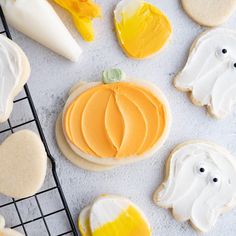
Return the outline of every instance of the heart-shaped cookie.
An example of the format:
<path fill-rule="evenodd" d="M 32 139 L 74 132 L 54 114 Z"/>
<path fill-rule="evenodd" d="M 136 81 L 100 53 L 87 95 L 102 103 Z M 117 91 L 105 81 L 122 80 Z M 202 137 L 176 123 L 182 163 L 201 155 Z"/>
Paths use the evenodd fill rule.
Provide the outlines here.
<path fill-rule="evenodd" d="M 35 194 L 39 190 L 43 183 L 45 178 L 46 173 L 47 161 L 47 156 L 43 145 L 38 135 L 31 131 L 27 130 L 23 130 L 15 133 L 8 137 L 0 146 L 0 193 L 1 193 L 10 197 L 19 198 L 23 198 L 31 196 Z"/>
<path fill-rule="evenodd" d="M 205 0 L 182 0 L 182 4 L 184 9 L 189 16 L 194 20 L 201 25 L 213 27 L 222 24 L 232 15 L 236 8 L 236 0 Z"/>

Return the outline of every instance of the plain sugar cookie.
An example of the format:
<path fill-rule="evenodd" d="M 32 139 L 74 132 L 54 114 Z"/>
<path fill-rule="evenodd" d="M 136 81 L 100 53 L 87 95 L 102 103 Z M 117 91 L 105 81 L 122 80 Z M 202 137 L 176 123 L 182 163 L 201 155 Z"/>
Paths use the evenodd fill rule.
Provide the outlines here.
<path fill-rule="evenodd" d="M 217 28 L 205 32 L 196 39 L 191 47 L 188 59 L 183 69 L 176 77 L 174 81 L 174 84 L 177 89 L 184 92 L 189 92 L 191 95 L 191 99 L 194 104 L 200 106 L 206 106 L 208 110 L 209 114 L 219 119 L 225 118 L 231 111 L 236 101 L 236 56 L 236 31 L 223 28 Z"/>
<path fill-rule="evenodd" d="M 44 181 L 46 173 L 47 163 L 47 157 L 44 146 L 41 140 L 38 135 L 31 131 L 27 130 L 21 130 L 9 136 L 0 146 L 0 193 L 15 198 L 24 198 L 29 197 L 35 194 L 41 187 Z"/>
<path fill-rule="evenodd" d="M 157 205 L 164 208 L 171 208 L 175 219 L 181 222 L 188 221 L 188 220 L 192 223 L 193 227 L 203 232 L 209 231 L 216 223 L 219 216 L 235 207 L 236 203 L 236 159 L 225 149 L 213 143 L 199 140 L 195 140 L 181 144 L 174 149 L 167 160 L 166 169 L 166 178 L 154 195 L 154 200 Z"/>
<path fill-rule="evenodd" d="M 82 168 L 89 169 L 102 170 L 104 167 L 109 169 L 117 166 L 131 163 L 149 158 L 162 146 L 168 136 L 171 123 L 171 115 L 168 103 L 164 95 L 156 86 L 145 81 L 135 80 L 129 78 L 119 69 L 106 70 L 103 74 L 103 82 L 98 82 L 86 83 L 73 87 L 63 110 L 61 120 L 59 117 L 56 129 L 56 135 L 59 147 L 66 157 L 74 163 Z"/>
<path fill-rule="evenodd" d="M 194 20 L 201 25 L 206 26 L 212 27 L 220 25 L 227 21 L 229 17 L 233 14 L 236 8 L 236 0 L 182 0 L 182 4 L 184 9 L 189 16 Z"/>

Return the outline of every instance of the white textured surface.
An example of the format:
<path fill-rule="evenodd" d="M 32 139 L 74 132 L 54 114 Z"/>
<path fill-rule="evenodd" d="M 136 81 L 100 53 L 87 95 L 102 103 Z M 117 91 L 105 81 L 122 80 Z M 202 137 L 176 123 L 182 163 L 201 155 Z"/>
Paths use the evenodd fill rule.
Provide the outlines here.
<path fill-rule="evenodd" d="M 56 55 L 17 32 L 12 31 L 14 39 L 25 51 L 29 58 L 32 68 L 32 75 L 29 84 L 40 119 L 52 153 L 56 157 L 59 177 L 75 221 L 81 209 L 88 204 L 97 196 L 104 193 L 120 194 L 130 198 L 141 207 L 148 217 L 152 226 L 154 236 L 175 236 L 196 235 L 195 231 L 186 223 L 179 223 L 174 220 L 169 212 L 154 205 L 152 201 L 152 195 L 157 186 L 162 182 L 164 171 L 164 164 L 169 152 L 173 149 L 176 144 L 189 139 L 199 138 L 208 139 L 226 147 L 236 156 L 236 109 L 230 117 L 222 121 L 216 121 L 209 117 L 203 109 L 192 105 L 186 95 L 177 91 L 172 84 L 173 77 L 183 66 L 187 58 L 188 50 L 193 40 L 203 29 L 187 17 L 177 0 L 168 1 L 164 0 L 151 0 L 168 15 L 172 23 L 174 32 L 170 43 L 158 56 L 142 61 L 135 61 L 126 57 L 119 46 L 114 33 L 113 25 L 112 12 L 118 0 L 97 0 L 102 5 L 104 16 L 102 20 L 96 20 L 95 24 L 97 36 L 94 43 L 85 43 L 75 31 L 69 18 L 61 9 L 56 8 L 67 22 L 83 49 L 83 53 L 78 63 L 74 64 Z M 168 140 L 162 149 L 150 160 L 102 173 L 94 173 L 85 171 L 75 167 L 61 155 L 55 142 L 54 125 L 58 114 L 63 107 L 68 89 L 79 80 L 95 81 L 101 78 L 101 72 L 108 67 L 119 67 L 131 76 L 152 81 L 161 88 L 169 100 L 173 115 L 173 126 Z M 215 228 L 207 235 L 212 236 L 234 236 L 236 231 L 236 209 L 219 218 Z M 235 29 L 236 13 L 226 25 Z"/>

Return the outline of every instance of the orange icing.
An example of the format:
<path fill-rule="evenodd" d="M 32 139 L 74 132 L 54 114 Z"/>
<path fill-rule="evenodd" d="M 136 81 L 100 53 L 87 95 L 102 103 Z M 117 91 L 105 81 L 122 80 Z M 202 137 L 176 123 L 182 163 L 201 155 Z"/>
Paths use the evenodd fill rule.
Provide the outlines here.
<path fill-rule="evenodd" d="M 115 18 L 115 24 L 118 38 L 122 47 L 129 56 L 133 58 L 142 59 L 148 57 L 153 54 L 159 51 L 166 43 L 170 36 L 172 32 L 171 24 L 166 16 L 157 8 L 153 5 L 142 1 L 130 0 L 126 5 L 123 6 L 121 13 L 116 13 L 121 15 L 121 20 Z M 131 11 L 131 7 L 127 4 L 130 2 L 131 6 L 139 3 L 137 9 Z"/>
<path fill-rule="evenodd" d="M 85 41 L 92 41 L 94 38 L 94 29 L 92 23 L 92 19 L 101 16 L 101 10 L 99 6 L 91 0 L 54 0 L 56 3 L 68 11 L 69 11 L 73 18 L 75 25 L 77 29 L 81 34 Z"/>
<path fill-rule="evenodd" d="M 154 146 L 163 134 L 166 126 L 166 110 L 164 104 L 150 91 L 144 88 L 131 83 L 123 82 L 98 85 L 87 90 L 78 96 L 68 107 L 64 116 L 64 131 L 68 140 L 78 148 L 84 152 L 91 155 L 103 158 L 110 157 L 124 158 L 134 155 L 140 155 L 147 151 Z"/>

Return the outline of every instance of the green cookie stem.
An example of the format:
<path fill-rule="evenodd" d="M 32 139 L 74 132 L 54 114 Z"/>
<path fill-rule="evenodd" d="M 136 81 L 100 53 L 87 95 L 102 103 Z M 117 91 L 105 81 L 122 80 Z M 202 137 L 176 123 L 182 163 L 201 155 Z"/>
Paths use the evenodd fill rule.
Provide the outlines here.
<path fill-rule="evenodd" d="M 119 82 L 122 80 L 124 80 L 126 77 L 125 73 L 122 70 L 118 69 L 108 69 L 103 72 L 103 76 L 102 79 L 104 84 L 109 84 Z"/>

